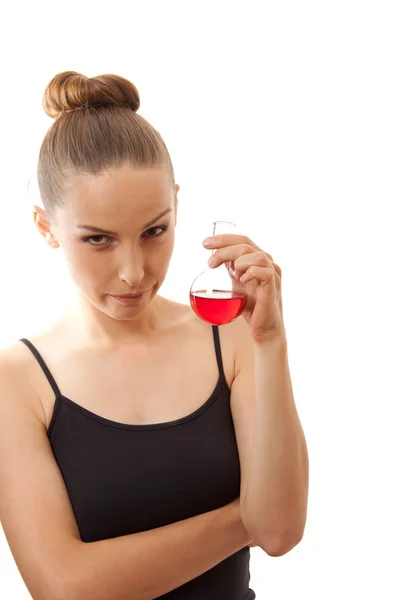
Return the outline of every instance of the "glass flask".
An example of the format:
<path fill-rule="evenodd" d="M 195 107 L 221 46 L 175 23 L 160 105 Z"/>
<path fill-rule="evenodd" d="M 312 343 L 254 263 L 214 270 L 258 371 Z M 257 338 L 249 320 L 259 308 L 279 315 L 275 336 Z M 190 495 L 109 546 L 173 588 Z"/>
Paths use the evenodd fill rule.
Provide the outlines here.
<path fill-rule="evenodd" d="M 203 320 L 214 325 L 221 325 L 229 323 L 238 317 L 242 312 L 245 306 L 247 298 L 245 291 L 245 284 L 236 279 L 232 260 L 213 268 L 208 268 L 199 275 L 193 282 L 190 289 L 190 301 L 193 311 Z M 214 221 L 213 235 L 229 233 L 235 233 L 235 224 L 228 221 Z M 217 251 L 213 250 L 211 256 Z"/>

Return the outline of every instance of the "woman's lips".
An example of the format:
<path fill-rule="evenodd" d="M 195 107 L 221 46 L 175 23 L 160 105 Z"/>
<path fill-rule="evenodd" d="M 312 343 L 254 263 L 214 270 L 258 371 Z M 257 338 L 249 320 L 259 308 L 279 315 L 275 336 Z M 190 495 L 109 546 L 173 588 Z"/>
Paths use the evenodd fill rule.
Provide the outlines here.
<path fill-rule="evenodd" d="M 137 296 L 111 296 L 114 298 L 118 301 L 125 304 L 136 304 L 142 300 L 146 294 L 148 292 L 143 292 L 143 293 Z"/>

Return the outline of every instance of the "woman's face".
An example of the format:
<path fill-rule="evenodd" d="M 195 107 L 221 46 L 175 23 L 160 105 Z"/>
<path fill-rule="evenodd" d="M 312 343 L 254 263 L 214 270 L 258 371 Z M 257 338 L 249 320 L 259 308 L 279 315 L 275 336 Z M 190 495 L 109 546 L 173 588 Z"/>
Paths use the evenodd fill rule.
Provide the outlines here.
<path fill-rule="evenodd" d="M 173 186 L 166 170 L 159 168 L 134 168 L 124 165 L 98 176 L 79 175 L 72 178 L 65 194 L 63 206 L 57 210 L 56 223 L 50 226 L 50 232 L 54 237 L 46 236 L 49 244 L 62 247 L 70 274 L 83 295 L 100 310 L 117 319 L 127 319 L 135 317 L 148 306 L 165 279 L 174 246 L 176 218 L 176 205 L 179 186 Z M 143 299 L 138 304 L 125 304 L 113 296 L 136 294 L 145 292 Z"/>

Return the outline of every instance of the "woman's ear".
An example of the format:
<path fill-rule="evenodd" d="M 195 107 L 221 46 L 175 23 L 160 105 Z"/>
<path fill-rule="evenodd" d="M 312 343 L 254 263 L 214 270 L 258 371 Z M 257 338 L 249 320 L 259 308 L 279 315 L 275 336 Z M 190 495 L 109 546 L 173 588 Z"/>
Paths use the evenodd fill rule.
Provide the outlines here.
<path fill-rule="evenodd" d="M 175 226 L 177 223 L 177 212 L 178 200 L 177 195 L 180 189 L 180 187 L 177 183 L 175 186 L 175 201 L 174 199 L 175 205 Z"/>
<path fill-rule="evenodd" d="M 44 209 L 34 204 L 33 211 L 33 216 L 36 227 L 49 246 L 54 248 L 58 248 L 59 244 L 51 230 L 51 224 L 48 218 Z"/>

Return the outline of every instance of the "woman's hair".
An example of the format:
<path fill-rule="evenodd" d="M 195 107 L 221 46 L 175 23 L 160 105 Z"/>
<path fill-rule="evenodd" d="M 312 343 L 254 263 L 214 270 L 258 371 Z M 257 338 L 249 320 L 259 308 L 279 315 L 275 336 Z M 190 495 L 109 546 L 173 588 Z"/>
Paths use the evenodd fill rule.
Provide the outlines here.
<path fill-rule="evenodd" d="M 173 167 L 169 153 L 161 136 L 152 125 L 137 113 L 140 103 L 138 90 L 130 81 L 118 75 L 108 74 L 90 78 L 73 71 L 58 73 L 48 84 L 43 95 L 43 106 L 46 114 L 55 119 L 47 132 L 40 148 L 37 171 L 38 184 L 43 205 L 50 219 L 55 219 L 56 208 L 62 205 L 62 194 L 65 188 L 65 182 L 71 175 L 82 174 L 100 175 L 108 169 L 125 163 L 140 167 L 166 166 L 173 185 L 175 183 Z"/>

